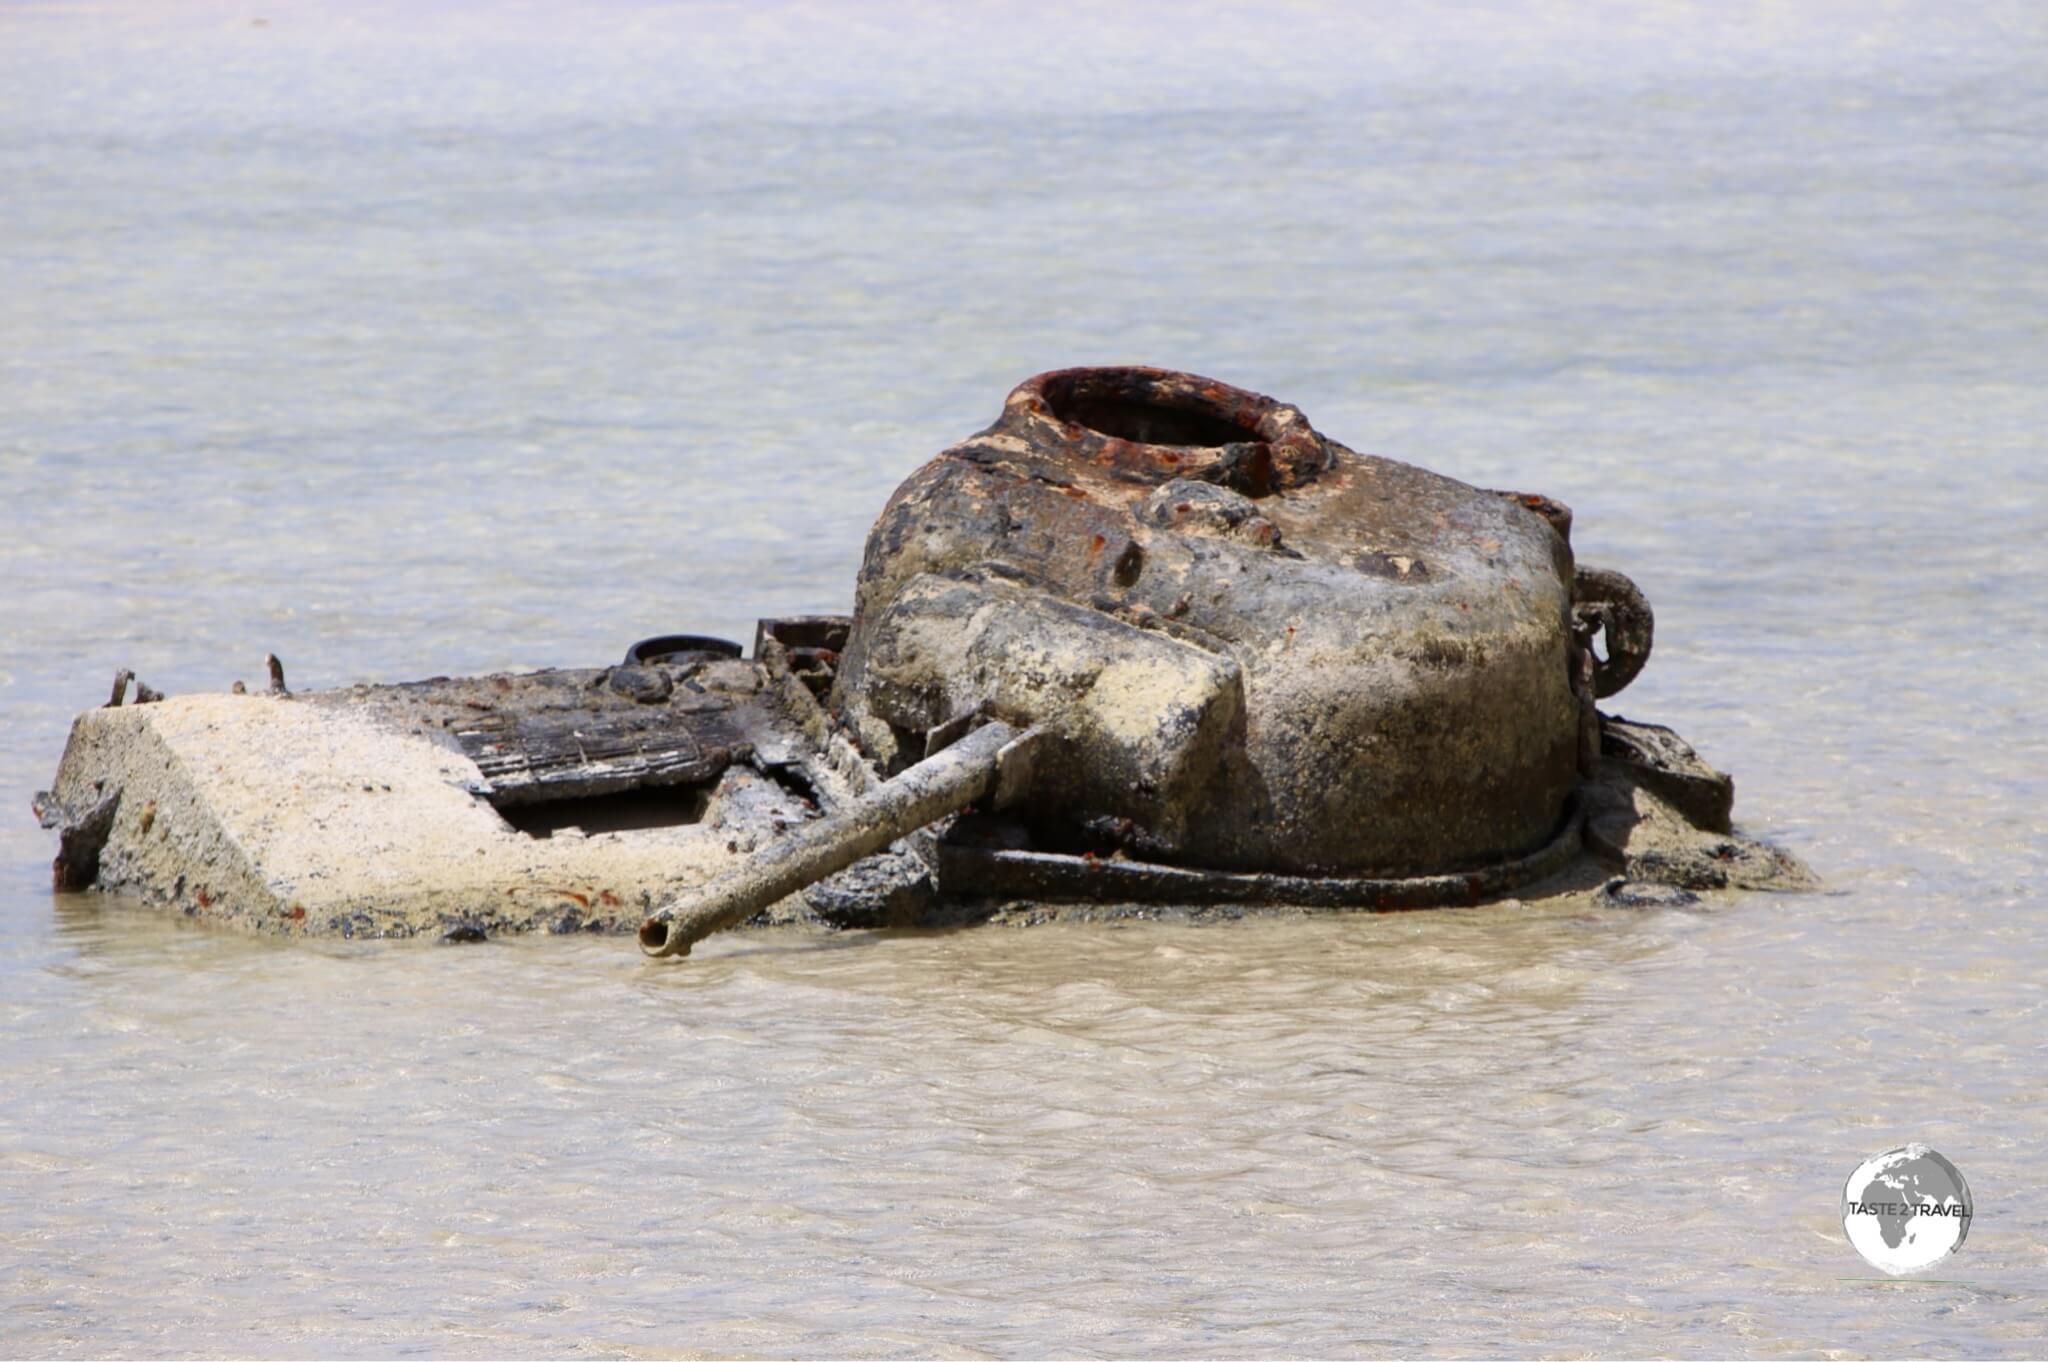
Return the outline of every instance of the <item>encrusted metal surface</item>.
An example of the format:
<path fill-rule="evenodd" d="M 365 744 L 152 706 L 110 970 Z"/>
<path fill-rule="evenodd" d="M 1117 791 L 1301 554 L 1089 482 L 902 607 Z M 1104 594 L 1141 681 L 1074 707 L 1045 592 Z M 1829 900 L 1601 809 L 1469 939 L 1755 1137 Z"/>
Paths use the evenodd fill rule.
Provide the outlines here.
<path fill-rule="evenodd" d="M 1582 814 L 1574 802 L 1554 836 L 1532 853 L 1459 873 L 1400 877 L 1316 877 L 1209 870 L 1102 856 L 1005 847 L 977 839 L 977 828 L 957 826 L 936 844 L 936 884 L 939 891 L 996 898 L 1058 901 L 1269 905 L 1386 910 L 1467 905 L 1514 891 L 1561 872 L 1583 853 Z"/>
<path fill-rule="evenodd" d="M 1297 408 L 1219 382 L 1167 371 L 1134 368 L 1056 371 L 1020 385 L 993 426 L 943 452 L 899 488 L 870 535 L 833 704 L 885 766 L 916 759 L 915 734 L 981 705 L 1021 723 L 1093 716 L 1068 742 L 1072 766 L 1097 769 L 1048 782 L 1035 813 L 1042 822 L 1125 825 L 1133 852 L 1151 861 L 1311 876 L 1406 876 L 1473 868 L 1540 847 L 1556 830 L 1581 765 L 1586 713 L 1575 684 L 1574 565 L 1569 543 L 1543 508 L 1344 446 L 1317 433 Z M 1181 706 L 1189 722 L 1169 723 L 1143 685 L 1106 697 L 1121 658 L 1169 645 L 1209 660 L 1214 693 Z M 1006 656 L 976 661 L 960 640 L 998 634 Z M 1172 791 L 1127 775 L 1173 771 Z M 1095 616 L 1101 628 L 1077 628 L 1076 611 Z M 1189 677 L 1202 669 L 1183 660 L 1167 670 Z M 1097 720 L 1116 709 L 1125 727 Z"/>
<path fill-rule="evenodd" d="M 307 693 L 299 698 L 308 704 L 373 711 L 398 728 L 418 730 L 475 761 L 486 793 L 500 806 L 552 799 L 586 797 L 642 788 L 707 782 L 752 751 L 756 739 L 787 727 L 779 707 L 768 701 L 752 664 L 721 658 L 704 658 L 680 665 L 652 664 L 457 678 Z"/>

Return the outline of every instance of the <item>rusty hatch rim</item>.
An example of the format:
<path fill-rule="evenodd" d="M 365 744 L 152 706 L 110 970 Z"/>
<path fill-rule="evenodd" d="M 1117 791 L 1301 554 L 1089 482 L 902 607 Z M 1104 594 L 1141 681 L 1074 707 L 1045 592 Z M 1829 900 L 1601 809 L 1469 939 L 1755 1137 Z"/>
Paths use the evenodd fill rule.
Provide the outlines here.
<path fill-rule="evenodd" d="M 1262 394 L 1195 374 L 1149 366 L 1127 365 L 1054 369 L 1025 380 L 1009 393 L 1000 422 L 1039 448 L 1060 454 L 1076 465 L 1096 464 L 1125 477 L 1156 483 L 1180 477 L 1227 481 L 1252 495 L 1263 496 L 1313 479 L 1331 465 L 1332 454 L 1300 409 Z M 1235 470 L 1232 477 L 1217 478 L 1217 469 Z"/>

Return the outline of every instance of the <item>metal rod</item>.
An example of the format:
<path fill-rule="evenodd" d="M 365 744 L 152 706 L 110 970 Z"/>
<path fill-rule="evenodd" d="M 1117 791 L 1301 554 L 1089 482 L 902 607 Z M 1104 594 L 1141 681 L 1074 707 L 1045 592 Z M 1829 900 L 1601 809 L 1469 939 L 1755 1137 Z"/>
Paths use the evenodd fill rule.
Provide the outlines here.
<path fill-rule="evenodd" d="M 687 955 L 693 943 L 715 932 L 736 926 L 775 902 L 873 853 L 943 816 L 997 793 L 1000 757 L 1037 731 L 1021 731 L 1003 722 L 990 722 L 879 786 L 844 809 L 774 841 L 732 873 L 662 908 L 644 921 L 638 936 L 643 951 L 650 957 Z"/>

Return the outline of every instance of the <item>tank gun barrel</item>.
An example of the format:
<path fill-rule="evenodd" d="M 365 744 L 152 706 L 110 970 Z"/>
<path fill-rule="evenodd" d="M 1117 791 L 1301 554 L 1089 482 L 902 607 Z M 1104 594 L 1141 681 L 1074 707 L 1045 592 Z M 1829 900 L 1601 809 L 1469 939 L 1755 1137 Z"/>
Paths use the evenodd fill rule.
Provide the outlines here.
<path fill-rule="evenodd" d="M 1025 767 L 1040 732 L 992 720 L 867 793 L 849 806 L 774 841 L 732 873 L 681 898 L 646 918 L 639 931 L 640 948 L 652 958 L 689 954 L 692 945 L 710 934 L 737 926 L 775 902 L 842 869 L 942 817 L 991 797 L 1000 805 L 1026 777 Z"/>

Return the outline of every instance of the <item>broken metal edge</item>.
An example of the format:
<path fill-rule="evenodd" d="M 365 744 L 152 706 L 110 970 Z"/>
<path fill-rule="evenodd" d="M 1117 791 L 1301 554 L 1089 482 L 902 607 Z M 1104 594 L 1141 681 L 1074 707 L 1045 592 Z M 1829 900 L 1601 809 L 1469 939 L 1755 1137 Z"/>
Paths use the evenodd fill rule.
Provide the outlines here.
<path fill-rule="evenodd" d="M 948 896 L 1059 902 L 1127 902 L 1192 905 L 1225 904 L 1372 910 L 1416 909 L 1467 905 L 1508 893 L 1563 871 L 1585 854 L 1583 801 L 1574 794 L 1556 833 L 1542 847 L 1521 857 L 1461 872 L 1390 878 L 1315 877 L 1220 871 L 1039 851 L 986 848 L 939 839 L 935 847 L 934 883 L 939 892 Z"/>

